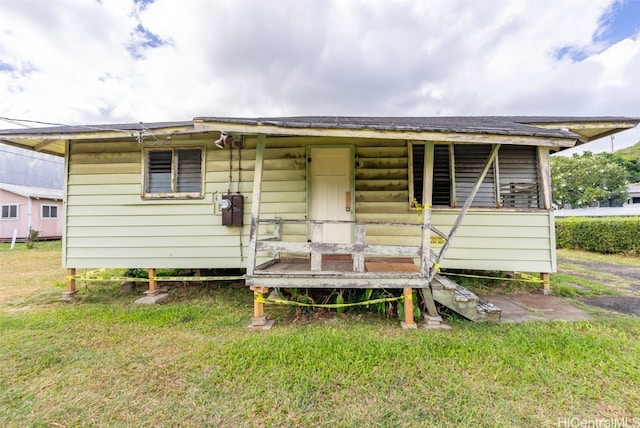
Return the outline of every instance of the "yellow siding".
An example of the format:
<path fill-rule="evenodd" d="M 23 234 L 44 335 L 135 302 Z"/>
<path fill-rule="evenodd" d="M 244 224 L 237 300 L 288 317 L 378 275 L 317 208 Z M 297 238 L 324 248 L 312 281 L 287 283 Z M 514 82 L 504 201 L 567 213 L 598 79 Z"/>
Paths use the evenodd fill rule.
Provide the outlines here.
<path fill-rule="evenodd" d="M 68 183 L 68 216 L 66 226 L 66 267 L 244 268 L 247 259 L 256 137 L 247 137 L 239 160 L 237 148 L 232 151 L 231 187 L 229 184 L 229 150 L 219 150 L 213 144 L 214 138 L 177 142 L 187 146 L 205 146 L 205 195 L 203 199 L 183 200 L 143 200 L 140 196 L 142 189 L 142 147 L 134 142 L 71 143 Z M 306 145 L 354 145 L 356 158 L 355 181 L 356 221 L 419 222 L 417 213 L 409 210 L 408 151 L 406 141 L 338 138 L 269 137 L 266 145 L 261 202 L 261 218 L 305 219 L 307 214 Z M 441 266 L 452 268 L 553 272 L 552 219 L 547 211 L 470 210 Z M 232 194 L 239 190 L 245 197 L 244 214 L 245 227 L 224 227 L 214 202 L 215 194 L 225 194 L 230 187 Z M 367 242 L 373 244 L 419 245 L 420 227 L 404 228 L 371 225 L 367 230 Z M 447 233 L 459 212 L 453 208 L 433 211 L 433 224 Z M 307 241 L 307 227 L 303 224 L 289 224 L 282 227 L 283 240 Z M 262 237 L 273 234 L 273 225 L 261 226 Z"/>

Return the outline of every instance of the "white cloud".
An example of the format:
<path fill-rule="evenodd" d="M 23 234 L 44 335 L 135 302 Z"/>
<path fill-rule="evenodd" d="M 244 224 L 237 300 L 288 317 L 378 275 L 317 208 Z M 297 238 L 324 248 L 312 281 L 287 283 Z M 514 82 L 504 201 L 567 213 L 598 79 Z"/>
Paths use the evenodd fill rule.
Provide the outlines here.
<path fill-rule="evenodd" d="M 42 2 L 11 0 L 0 2 L 0 116 L 73 123 L 172 120 L 186 120 L 199 115 L 229 116 L 322 114 L 389 115 L 611 115 L 639 116 L 640 37 L 628 38 L 608 47 L 597 35 L 603 31 L 603 18 L 615 0 L 545 1 L 506 0 L 472 1 L 241 0 L 237 1 L 157 0 L 151 4 L 124 0 Z M 577 52 L 585 59 L 574 61 Z"/>

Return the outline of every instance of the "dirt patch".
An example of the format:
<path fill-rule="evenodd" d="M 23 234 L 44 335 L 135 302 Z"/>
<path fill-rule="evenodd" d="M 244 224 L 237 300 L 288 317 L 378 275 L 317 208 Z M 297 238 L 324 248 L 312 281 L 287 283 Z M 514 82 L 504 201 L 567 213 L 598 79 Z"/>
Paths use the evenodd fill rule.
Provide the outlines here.
<path fill-rule="evenodd" d="M 567 263 L 585 266 L 588 267 L 593 274 L 588 276 L 584 273 L 577 274 L 572 271 L 572 274 L 590 279 L 594 281 L 599 281 L 601 279 L 598 274 L 603 273 L 614 275 L 629 282 L 629 287 L 640 292 L 640 266 L 632 266 L 618 265 L 610 263 L 596 262 L 591 262 L 573 259 L 560 258 L 562 259 L 558 259 L 559 264 L 563 263 Z"/>
<path fill-rule="evenodd" d="M 585 304 L 612 311 L 634 315 L 640 317 L 640 297 L 620 297 L 602 296 L 604 297 L 583 298 L 582 300 Z"/>
<path fill-rule="evenodd" d="M 625 285 L 628 288 L 623 292 L 624 296 L 614 296 L 591 297 L 580 299 L 586 304 L 592 306 L 617 312 L 640 316 L 640 264 L 636 266 L 620 265 L 611 263 L 595 262 L 564 258 L 559 258 L 559 273 L 566 273 L 591 280 L 603 284 L 607 283 L 606 275 L 610 279 L 612 275 L 620 279 Z M 587 267 L 587 270 L 579 272 L 572 272 L 569 268 L 565 268 L 569 264 L 578 265 Z"/>

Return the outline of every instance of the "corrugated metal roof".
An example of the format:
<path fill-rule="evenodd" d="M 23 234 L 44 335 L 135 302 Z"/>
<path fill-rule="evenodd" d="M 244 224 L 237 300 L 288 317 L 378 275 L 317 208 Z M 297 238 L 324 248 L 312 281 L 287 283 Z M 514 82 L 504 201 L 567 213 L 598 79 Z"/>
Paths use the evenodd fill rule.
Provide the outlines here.
<path fill-rule="evenodd" d="M 30 186 L 23 185 L 19 185 L 4 183 L 0 183 L 0 189 L 16 194 L 26 197 L 38 198 L 45 199 L 52 199 L 63 200 L 63 191 L 61 190 Z"/>

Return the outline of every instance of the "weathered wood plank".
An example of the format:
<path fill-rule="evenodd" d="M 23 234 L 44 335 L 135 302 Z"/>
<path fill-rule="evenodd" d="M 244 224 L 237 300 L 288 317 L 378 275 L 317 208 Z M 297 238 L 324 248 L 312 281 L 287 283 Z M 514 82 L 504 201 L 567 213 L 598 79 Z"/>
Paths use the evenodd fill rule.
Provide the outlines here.
<path fill-rule="evenodd" d="M 75 165 L 80 164 L 107 164 L 130 163 L 139 163 L 141 160 L 141 151 L 132 152 L 113 152 L 83 153 L 71 154 L 70 162 Z"/>
<path fill-rule="evenodd" d="M 250 226 L 250 233 L 249 250 L 246 273 L 250 276 L 253 272 L 258 260 L 257 253 L 257 244 L 258 240 L 260 209 L 261 187 L 263 175 L 263 167 L 266 139 L 265 135 L 261 134 L 258 137 L 256 153 L 256 161 L 254 179 Z"/>

